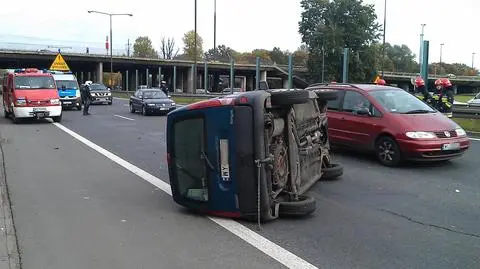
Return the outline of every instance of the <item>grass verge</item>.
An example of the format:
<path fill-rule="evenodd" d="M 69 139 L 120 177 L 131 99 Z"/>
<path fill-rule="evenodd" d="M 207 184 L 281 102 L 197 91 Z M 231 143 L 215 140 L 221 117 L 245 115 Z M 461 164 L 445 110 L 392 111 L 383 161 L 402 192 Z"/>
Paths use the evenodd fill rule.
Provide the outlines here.
<path fill-rule="evenodd" d="M 455 101 L 461 102 L 465 103 L 474 97 L 473 95 L 455 95 L 455 98 L 454 96 Z"/>
<path fill-rule="evenodd" d="M 457 118 L 450 118 L 453 120 L 463 128 L 464 130 L 472 132 L 480 132 L 480 119 L 475 119 Z"/>
<path fill-rule="evenodd" d="M 170 98 L 176 102 L 176 103 L 181 104 L 188 104 L 204 100 L 209 98 L 195 97 L 177 97 L 173 96 Z M 113 97 L 129 99 L 132 94 L 133 93 L 121 92 L 114 92 L 112 93 Z"/>

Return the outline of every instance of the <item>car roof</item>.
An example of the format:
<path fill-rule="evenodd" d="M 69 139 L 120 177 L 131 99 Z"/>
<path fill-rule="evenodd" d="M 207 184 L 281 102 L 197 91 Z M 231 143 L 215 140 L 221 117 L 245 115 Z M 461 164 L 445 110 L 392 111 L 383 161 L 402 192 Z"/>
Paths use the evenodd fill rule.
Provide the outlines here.
<path fill-rule="evenodd" d="M 142 88 L 144 89 L 140 89 L 138 90 L 143 92 L 144 91 L 159 91 L 164 92 L 159 88 Z"/>
<path fill-rule="evenodd" d="M 368 84 L 352 84 L 338 83 L 335 83 L 331 84 L 319 84 L 317 85 L 315 84 L 306 88 L 308 89 L 308 88 L 312 89 L 319 88 L 326 88 L 338 90 L 358 90 L 368 92 L 382 90 L 402 90 L 403 92 L 403 89 L 396 87 L 386 85 Z"/>

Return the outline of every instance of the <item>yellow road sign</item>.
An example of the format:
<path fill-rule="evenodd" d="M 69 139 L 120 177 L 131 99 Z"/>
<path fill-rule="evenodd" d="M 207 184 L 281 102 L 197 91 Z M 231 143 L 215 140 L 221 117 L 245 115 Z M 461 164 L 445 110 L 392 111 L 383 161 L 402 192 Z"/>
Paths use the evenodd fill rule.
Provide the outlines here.
<path fill-rule="evenodd" d="M 58 71 L 70 71 L 70 69 L 64 59 L 60 53 L 58 53 L 54 61 L 50 67 L 49 69 L 51 70 Z"/>

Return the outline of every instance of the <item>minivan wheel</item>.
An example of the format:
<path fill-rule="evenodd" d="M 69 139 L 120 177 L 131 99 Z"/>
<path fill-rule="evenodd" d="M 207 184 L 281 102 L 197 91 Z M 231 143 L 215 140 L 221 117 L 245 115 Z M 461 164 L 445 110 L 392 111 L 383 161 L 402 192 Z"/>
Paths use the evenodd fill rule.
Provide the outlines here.
<path fill-rule="evenodd" d="M 398 165 L 401 161 L 401 153 L 399 148 L 397 144 L 393 138 L 387 136 L 383 136 L 378 139 L 375 145 L 376 155 L 380 163 L 387 166 L 394 166 Z"/>
<path fill-rule="evenodd" d="M 312 213 L 316 210 L 316 202 L 313 197 L 303 195 L 299 195 L 298 200 L 294 200 L 280 201 L 279 204 L 279 213 L 280 217 L 299 217 L 308 215 Z"/>

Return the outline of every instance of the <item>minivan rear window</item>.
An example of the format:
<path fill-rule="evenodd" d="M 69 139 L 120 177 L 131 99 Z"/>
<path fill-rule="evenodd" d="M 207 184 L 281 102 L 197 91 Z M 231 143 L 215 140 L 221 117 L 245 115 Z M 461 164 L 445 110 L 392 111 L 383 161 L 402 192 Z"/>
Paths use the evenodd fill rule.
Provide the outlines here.
<path fill-rule="evenodd" d="M 55 89 L 55 83 L 53 78 L 48 76 L 17 76 L 14 80 L 15 85 L 15 89 Z"/>
<path fill-rule="evenodd" d="M 173 150 L 173 167 L 176 178 L 178 192 L 185 198 L 198 201 L 208 201 L 208 181 L 205 163 L 201 161 L 205 153 L 205 141 L 204 118 L 198 117 L 179 121 L 174 124 L 173 133 L 174 137 Z"/>

